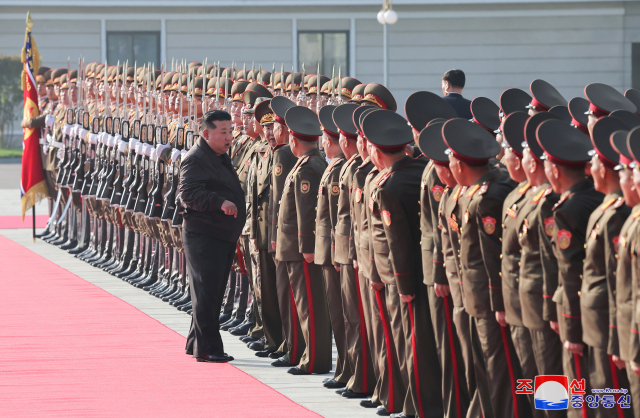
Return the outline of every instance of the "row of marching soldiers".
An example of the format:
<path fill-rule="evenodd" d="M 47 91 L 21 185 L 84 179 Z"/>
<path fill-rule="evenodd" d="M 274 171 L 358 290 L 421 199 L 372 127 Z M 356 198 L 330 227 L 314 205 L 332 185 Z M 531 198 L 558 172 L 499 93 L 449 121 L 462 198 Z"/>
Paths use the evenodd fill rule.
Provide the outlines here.
<path fill-rule="evenodd" d="M 462 119 L 440 96 L 427 92 L 415 92 L 406 101 L 402 118 L 392 94 L 380 83 L 363 84 L 355 79 L 184 64 L 170 71 L 81 63 L 78 71 L 40 69 L 37 78 L 43 117 L 23 120 L 23 126 L 43 128 L 42 156 L 48 179 L 52 216 L 43 238 L 187 311 L 190 299 L 181 239 L 180 161 L 196 139 L 203 111 L 226 109 L 236 129 L 230 153 L 246 196 L 248 214 L 220 318 L 221 326 L 240 336 L 259 357 L 272 357 L 274 367 L 287 367 L 290 374 L 327 373 L 332 370 L 332 332 L 338 354 L 333 375 L 323 384 L 381 415 L 435 417 L 640 416 L 640 358 L 637 249 L 640 209 L 640 91 L 628 90 L 623 94 L 599 82 L 585 87 L 584 96 L 568 100 L 544 80 L 533 80 L 529 93 L 512 87 L 502 94 L 498 104 L 480 96 L 471 102 L 472 121 Z M 567 376 L 571 396 L 568 410 L 539 410 L 538 401 L 562 399 L 553 390 L 534 394 L 533 379 L 542 376 Z"/>

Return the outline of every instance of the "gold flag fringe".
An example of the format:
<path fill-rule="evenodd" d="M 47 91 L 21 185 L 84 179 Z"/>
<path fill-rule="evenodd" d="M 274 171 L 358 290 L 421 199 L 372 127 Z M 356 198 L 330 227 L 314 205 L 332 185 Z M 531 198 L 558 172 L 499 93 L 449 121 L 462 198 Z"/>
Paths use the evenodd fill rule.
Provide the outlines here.
<path fill-rule="evenodd" d="M 22 205 L 22 221 L 24 222 L 25 213 L 35 205 L 39 201 L 48 198 L 48 191 L 45 179 L 33 186 L 23 195 L 21 199 Z"/>

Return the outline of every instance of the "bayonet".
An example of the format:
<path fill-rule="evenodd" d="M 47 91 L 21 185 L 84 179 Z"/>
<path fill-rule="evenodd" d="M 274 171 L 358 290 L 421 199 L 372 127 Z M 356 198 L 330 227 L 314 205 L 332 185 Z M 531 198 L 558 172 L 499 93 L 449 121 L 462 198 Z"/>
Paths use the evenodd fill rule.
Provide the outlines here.
<path fill-rule="evenodd" d="M 259 70 L 258 75 L 259 76 L 255 77 L 257 82 L 261 85 L 263 85 L 262 72 L 262 64 L 259 65 Z"/>
<path fill-rule="evenodd" d="M 321 86 L 320 67 L 320 63 L 318 63 L 317 70 L 317 88 L 316 99 L 318 102 L 319 103 L 321 96 Z"/>
<path fill-rule="evenodd" d="M 342 75 L 341 66 L 339 67 L 338 84 L 338 93 L 337 91 L 338 97 L 338 103 L 341 104 L 343 103 L 342 98 Z"/>
<path fill-rule="evenodd" d="M 270 80 L 272 94 L 274 92 L 275 88 L 275 71 L 276 73 L 275 66 L 275 61 L 273 64 Z"/>
<path fill-rule="evenodd" d="M 335 65 L 334 63 L 332 71 L 331 88 L 331 95 L 330 104 L 335 105 L 335 85 L 334 87 L 335 81 Z"/>
<path fill-rule="evenodd" d="M 306 97 L 304 89 L 305 69 L 305 65 L 303 61 L 302 67 L 301 82 L 301 89 L 299 95 L 299 99 L 302 103 L 302 106 L 305 106 L 306 98 Z"/>
<path fill-rule="evenodd" d="M 207 103 L 206 96 L 205 96 L 207 88 L 207 66 L 208 58 L 205 58 L 204 62 L 204 66 L 202 72 L 203 83 L 202 94 L 202 111 L 203 117 L 206 112 L 207 112 L 208 108 Z"/>
<path fill-rule="evenodd" d="M 292 63 L 292 68 L 291 77 L 292 75 L 291 88 L 290 99 L 293 101 L 295 101 L 295 73 L 294 66 Z"/>
<path fill-rule="evenodd" d="M 248 81 L 255 82 L 255 61 L 253 61 L 252 64 L 252 76 L 250 80 Z"/>
<path fill-rule="evenodd" d="M 281 83 L 281 96 L 285 96 L 284 89 L 285 80 L 284 75 L 284 65 L 282 62 L 281 69 L 281 75 L 280 79 Z"/>
<path fill-rule="evenodd" d="M 216 88 L 216 110 L 220 109 L 219 108 L 219 91 L 220 85 L 219 87 L 220 79 L 220 75 L 221 75 L 220 71 L 220 67 L 219 66 L 217 71 Z"/>

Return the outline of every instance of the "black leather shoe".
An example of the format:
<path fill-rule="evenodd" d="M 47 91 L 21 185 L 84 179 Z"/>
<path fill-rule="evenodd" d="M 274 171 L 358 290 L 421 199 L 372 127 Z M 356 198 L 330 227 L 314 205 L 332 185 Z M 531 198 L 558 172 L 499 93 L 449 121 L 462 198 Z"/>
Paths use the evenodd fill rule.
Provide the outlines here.
<path fill-rule="evenodd" d="M 345 387 L 339 389 L 334 392 L 338 394 L 341 395 L 346 392 L 347 392 L 348 389 L 346 388 L 346 384 Z"/>
<path fill-rule="evenodd" d="M 224 363 L 229 362 L 234 360 L 235 359 L 231 356 L 230 356 L 225 353 L 226 354 L 220 355 L 208 355 L 196 358 L 198 362 L 205 362 L 220 363 Z"/>
<path fill-rule="evenodd" d="M 231 317 L 232 313 L 224 313 L 219 316 L 219 323 L 222 324 L 226 323 L 227 321 L 231 319 Z"/>
<path fill-rule="evenodd" d="M 245 343 L 252 343 L 258 341 L 258 339 L 248 335 L 244 335 L 239 338 L 240 340 L 241 341 Z"/>
<path fill-rule="evenodd" d="M 277 359 L 284 356 L 286 354 L 280 351 L 274 351 L 268 355 L 268 357 L 273 359 Z"/>
<path fill-rule="evenodd" d="M 383 416 L 390 416 L 391 414 L 382 406 L 381 406 L 377 408 L 376 415 Z"/>
<path fill-rule="evenodd" d="M 193 355 L 193 352 L 189 350 L 185 350 L 185 354 L 188 355 Z"/>
<path fill-rule="evenodd" d="M 244 319 L 234 318 L 232 318 L 220 326 L 220 330 L 226 331 L 239 325 L 244 321 Z"/>
<path fill-rule="evenodd" d="M 332 378 L 328 379 L 327 378 L 323 384 L 324 387 L 330 389 L 338 389 L 346 387 L 346 383 L 341 383 Z"/>
<path fill-rule="evenodd" d="M 308 375 L 311 374 L 302 370 L 297 367 L 292 367 L 286 372 L 293 375 Z"/>
<path fill-rule="evenodd" d="M 346 391 L 342 393 L 342 397 L 344 397 L 350 399 L 360 399 L 367 398 L 369 395 L 365 393 L 358 393 L 351 390 L 346 390 Z"/>
<path fill-rule="evenodd" d="M 382 405 L 378 402 L 373 402 L 370 397 L 369 399 L 363 400 L 360 402 L 360 406 L 364 407 L 365 408 L 376 408 Z"/>
<path fill-rule="evenodd" d="M 287 361 L 287 360 L 283 358 L 280 358 L 275 361 L 271 363 L 271 366 L 276 367 L 290 367 L 293 365 Z"/>
<path fill-rule="evenodd" d="M 401 413 L 394 413 L 390 414 L 391 418 L 414 418 L 414 416 L 410 416 L 403 414 L 405 413 L 399 412 Z"/>
<path fill-rule="evenodd" d="M 248 322 L 240 325 L 236 327 L 229 329 L 229 331 L 231 334 L 236 336 L 247 335 L 249 331 L 253 326 L 255 324 L 251 323 L 248 323 Z"/>
<path fill-rule="evenodd" d="M 258 357 L 266 358 L 267 357 L 275 351 L 271 350 L 262 350 L 264 351 L 259 351 L 254 354 Z"/>
<path fill-rule="evenodd" d="M 258 341 L 254 342 L 248 343 L 248 348 L 254 351 L 264 351 L 265 349 L 265 343 L 262 341 Z"/>

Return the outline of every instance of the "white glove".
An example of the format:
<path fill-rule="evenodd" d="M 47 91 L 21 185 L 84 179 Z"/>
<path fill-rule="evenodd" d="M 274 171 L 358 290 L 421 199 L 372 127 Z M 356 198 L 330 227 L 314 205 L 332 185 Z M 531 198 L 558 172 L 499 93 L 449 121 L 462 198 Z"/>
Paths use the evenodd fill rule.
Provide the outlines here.
<path fill-rule="evenodd" d="M 151 149 L 149 155 L 150 157 L 150 161 L 156 161 L 157 155 L 156 149 L 152 148 Z"/>
<path fill-rule="evenodd" d="M 135 138 L 130 138 L 129 141 L 129 148 L 135 150 L 137 145 L 140 142 Z"/>
<path fill-rule="evenodd" d="M 128 153 L 127 152 L 127 145 L 130 145 L 127 142 L 120 139 L 118 143 L 118 151 L 122 154 Z"/>
<path fill-rule="evenodd" d="M 45 125 L 49 128 L 53 127 L 53 126 L 55 122 L 55 117 L 51 115 L 47 115 L 45 118 Z"/>
<path fill-rule="evenodd" d="M 177 160 L 181 155 L 181 154 L 180 150 L 174 148 L 171 153 L 171 159 L 170 163 L 172 164 L 176 162 Z"/>
<path fill-rule="evenodd" d="M 68 124 L 65 123 L 63 126 L 63 134 L 67 135 L 71 135 L 72 130 L 72 126 Z"/>
<path fill-rule="evenodd" d="M 90 144 L 96 145 L 98 143 L 99 135 L 100 134 L 93 134 L 93 133 L 89 135 L 89 140 Z"/>

